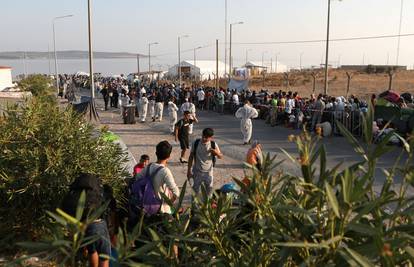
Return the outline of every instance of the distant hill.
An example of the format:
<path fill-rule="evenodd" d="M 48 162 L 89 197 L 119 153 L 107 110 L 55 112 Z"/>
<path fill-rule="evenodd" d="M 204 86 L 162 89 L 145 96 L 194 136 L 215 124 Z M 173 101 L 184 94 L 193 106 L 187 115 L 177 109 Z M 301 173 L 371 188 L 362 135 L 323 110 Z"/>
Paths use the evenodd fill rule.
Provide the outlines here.
<path fill-rule="evenodd" d="M 130 53 L 124 52 L 94 52 L 94 58 L 104 59 L 123 58 L 136 58 L 137 54 Z M 60 59 L 88 59 L 88 51 L 72 50 L 68 50 L 66 51 L 57 51 L 58 57 Z M 0 59 L 20 59 L 24 57 L 24 51 L 12 51 L 10 52 L 0 52 Z M 26 59 L 48 59 L 48 52 L 41 52 L 31 51 L 26 53 Z M 50 52 L 50 57 L 53 58 L 53 51 Z M 139 55 L 142 57 L 147 57 L 144 55 Z"/>

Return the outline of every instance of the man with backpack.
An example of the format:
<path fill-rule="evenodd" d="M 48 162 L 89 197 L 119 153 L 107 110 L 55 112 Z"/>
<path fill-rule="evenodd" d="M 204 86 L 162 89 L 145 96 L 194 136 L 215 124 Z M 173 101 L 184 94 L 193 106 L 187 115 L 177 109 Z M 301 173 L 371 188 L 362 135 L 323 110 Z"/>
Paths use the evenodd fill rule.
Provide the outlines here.
<path fill-rule="evenodd" d="M 74 217 L 76 216 L 79 199 L 83 190 L 86 196 L 84 210 L 81 219 L 83 223 L 87 222 L 88 218 L 91 214 L 91 213 L 105 204 L 104 191 L 100 179 L 95 175 L 91 174 L 81 173 L 70 186 L 69 192 L 65 196 L 62 201 L 61 207 L 64 212 Z M 89 262 L 90 266 L 109 266 L 109 261 L 107 257 L 111 256 L 111 245 L 109 232 L 107 223 L 103 218 L 99 218 L 87 225 L 84 238 L 98 236 L 97 240 L 91 243 L 86 247 L 88 254 Z"/>
<path fill-rule="evenodd" d="M 214 130 L 210 128 L 205 128 L 202 133 L 202 138 L 194 141 L 191 151 L 188 164 L 187 178 L 189 179 L 193 178 L 194 182 L 193 187 L 194 192 L 198 194 L 200 190 L 200 186 L 203 184 L 205 188 L 208 195 L 211 195 L 213 187 L 213 169 L 217 158 L 222 160 L 223 156 L 217 144 L 212 140 L 214 135 Z"/>
<path fill-rule="evenodd" d="M 172 214 L 173 212 L 168 204 L 163 201 L 162 195 L 167 196 L 172 203 L 179 197 L 180 191 L 176 184 L 173 174 L 167 166 L 167 162 L 170 158 L 172 147 L 168 141 L 161 141 L 156 147 L 157 163 L 152 163 L 147 166 L 139 173 L 135 176 L 135 180 L 132 184 L 130 196 L 130 213 L 143 213 L 147 216 L 150 216 L 158 214 Z M 132 214 L 132 220 L 139 218 L 141 214 Z"/>

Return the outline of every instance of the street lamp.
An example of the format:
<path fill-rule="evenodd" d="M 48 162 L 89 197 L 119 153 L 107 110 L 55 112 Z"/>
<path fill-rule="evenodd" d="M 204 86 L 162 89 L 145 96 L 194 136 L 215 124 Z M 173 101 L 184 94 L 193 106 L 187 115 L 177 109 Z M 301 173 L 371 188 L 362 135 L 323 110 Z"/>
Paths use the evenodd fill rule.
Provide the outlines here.
<path fill-rule="evenodd" d="M 230 44 L 229 49 L 230 47 L 229 52 L 229 74 L 231 77 L 232 71 L 232 29 L 233 25 L 239 25 L 245 23 L 241 21 L 240 22 L 232 23 L 230 25 Z"/>
<path fill-rule="evenodd" d="M 152 42 L 154 43 L 149 43 L 148 46 L 148 65 L 149 63 L 148 69 L 149 67 L 148 72 L 148 74 L 151 75 L 151 79 L 152 79 L 151 70 L 151 46 L 153 45 L 157 45 L 160 43 L 156 42 Z"/>
<path fill-rule="evenodd" d="M 396 64 L 398 67 L 399 61 L 400 47 L 401 31 L 403 15 L 404 1 L 405 0 L 401 0 L 400 18 L 399 25 L 398 41 L 397 48 Z"/>
<path fill-rule="evenodd" d="M 188 35 L 181 35 L 183 36 L 178 36 L 178 60 L 179 65 L 178 63 L 179 68 L 178 71 L 179 81 L 179 85 L 181 89 L 182 76 L 181 78 L 181 47 L 180 49 L 181 43 L 181 38 L 187 38 L 190 36 Z"/>
<path fill-rule="evenodd" d="M 278 71 L 278 57 L 280 54 L 280 52 L 279 52 L 275 54 L 275 62 L 276 60 L 275 65 L 275 73 L 279 72 Z"/>
<path fill-rule="evenodd" d="M 302 59 L 304 52 L 301 52 L 300 55 L 300 69 L 302 72 Z"/>
<path fill-rule="evenodd" d="M 52 21 L 53 33 L 54 50 L 55 72 L 56 85 L 58 94 L 59 94 L 59 84 L 58 67 L 57 59 L 56 42 L 55 25 L 55 21 L 60 19 L 69 18 L 67 17 L 72 17 L 75 15 L 64 15 L 66 16 L 62 16 L 54 17 Z"/>
<path fill-rule="evenodd" d="M 196 68 L 196 51 L 202 48 L 204 48 L 200 46 L 195 48 L 194 49 L 194 68 Z M 195 81 L 196 79 L 196 75 L 194 75 Z M 200 74 L 201 76 L 201 73 Z"/>
<path fill-rule="evenodd" d="M 269 51 L 263 51 L 262 54 L 262 67 L 264 68 L 265 67 L 264 60 L 264 55 Z"/>
<path fill-rule="evenodd" d="M 196 51 L 203 48 L 204 47 L 199 46 L 199 47 L 194 48 L 194 65 L 196 68 Z"/>
<path fill-rule="evenodd" d="M 248 52 L 253 50 L 251 49 L 246 49 L 246 65 L 248 61 Z"/>

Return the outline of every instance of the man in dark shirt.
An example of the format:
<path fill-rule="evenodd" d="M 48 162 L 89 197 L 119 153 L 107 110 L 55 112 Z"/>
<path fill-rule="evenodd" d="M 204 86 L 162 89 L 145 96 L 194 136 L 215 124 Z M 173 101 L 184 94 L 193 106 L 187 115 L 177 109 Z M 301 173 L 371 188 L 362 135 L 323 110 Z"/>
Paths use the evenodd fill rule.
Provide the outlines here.
<path fill-rule="evenodd" d="M 181 152 L 180 162 L 183 163 L 187 163 L 187 160 L 184 159 L 186 151 L 186 150 L 190 148 L 189 141 L 189 127 L 194 121 L 197 122 L 197 119 L 193 120 L 189 111 L 184 111 L 184 117 L 176 123 L 175 128 L 175 142 L 179 141 L 180 142 Z"/>

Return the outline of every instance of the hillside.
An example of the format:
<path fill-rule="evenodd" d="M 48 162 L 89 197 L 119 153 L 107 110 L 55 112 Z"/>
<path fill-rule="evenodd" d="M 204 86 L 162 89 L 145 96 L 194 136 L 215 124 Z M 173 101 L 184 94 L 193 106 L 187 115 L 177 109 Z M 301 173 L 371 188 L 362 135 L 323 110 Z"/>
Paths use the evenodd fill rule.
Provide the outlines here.
<path fill-rule="evenodd" d="M 137 54 L 130 53 L 124 52 L 94 52 L 94 58 L 108 59 L 115 58 L 136 58 Z M 72 50 L 68 50 L 64 51 L 57 51 L 59 59 L 84 59 L 88 58 L 88 51 Z M 24 57 L 24 51 L 12 51 L 8 52 L 0 52 L 0 59 L 20 59 Z M 31 59 L 47 59 L 49 56 L 49 52 L 42 52 L 30 51 L 26 53 L 26 58 Z M 50 57 L 53 57 L 53 51 L 50 52 Z M 142 57 L 147 57 L 144 55 L 139 55 Z"/>

